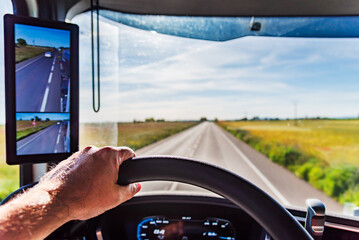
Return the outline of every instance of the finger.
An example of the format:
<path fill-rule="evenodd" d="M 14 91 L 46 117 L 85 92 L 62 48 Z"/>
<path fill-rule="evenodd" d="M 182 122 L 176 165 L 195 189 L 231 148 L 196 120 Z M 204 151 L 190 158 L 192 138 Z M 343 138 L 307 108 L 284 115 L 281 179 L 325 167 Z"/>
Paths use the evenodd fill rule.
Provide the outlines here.
<path fill-rule="evenodd" d="M 118 204 L 120 204 L 130 199 L 141 190 L 141 184 L 139 183 L 133 183 L 126 186 L 123 186 L 115 185 L 118 196 Z"/>
<path fill-rule="evenodd" d="M 119 147 L 118 150 L 118 156 L 117 161 L 118 159 L 118 164 L 121 165 L 123 161 L 127 160 L 136 156 L 135 152 L 131 149 L 127 147 Z"/>

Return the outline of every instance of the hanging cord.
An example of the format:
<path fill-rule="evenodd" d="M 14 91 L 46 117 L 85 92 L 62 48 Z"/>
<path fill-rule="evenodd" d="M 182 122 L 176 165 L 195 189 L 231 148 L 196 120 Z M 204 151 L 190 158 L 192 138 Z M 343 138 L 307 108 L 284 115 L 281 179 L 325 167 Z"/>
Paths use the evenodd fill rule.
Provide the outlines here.
<path fill-rule="evenodd" d="M 95 5 L 96 10 L 97 18 L 96 17 L 97 27 L 97 78 L 97 105 L 96 107 L 95 100 L 95 63 L 94 58 L 95 60 L 94 51 L 94 40 L 93 13 L 94 9 L 93 0 L 90 0 L 91 4 L 91 37 L 92 67 L 92 91 L 93 109 L 95 113 L 99 112 L 100 108 L 100 47 L 99 26 L 99 0 L 96 0 L 96 7 Z"/>

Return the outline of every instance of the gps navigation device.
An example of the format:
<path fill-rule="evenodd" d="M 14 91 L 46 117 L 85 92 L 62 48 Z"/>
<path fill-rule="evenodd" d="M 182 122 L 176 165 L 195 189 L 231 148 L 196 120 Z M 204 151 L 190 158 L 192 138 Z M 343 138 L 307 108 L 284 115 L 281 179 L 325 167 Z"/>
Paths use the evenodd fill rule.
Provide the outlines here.
<path fill-rule="evenodd" d="M 79 33 L 77 25 L 62 22 L 46 21 L 34 18 L 5 15 L 4 19 L 5 53 L 6 127 L 6 160 L 8 164 L 15 164 L 49 162 L 61 161 L 69 156 L 78 149 L 78 48 L 78 37 Z"/>

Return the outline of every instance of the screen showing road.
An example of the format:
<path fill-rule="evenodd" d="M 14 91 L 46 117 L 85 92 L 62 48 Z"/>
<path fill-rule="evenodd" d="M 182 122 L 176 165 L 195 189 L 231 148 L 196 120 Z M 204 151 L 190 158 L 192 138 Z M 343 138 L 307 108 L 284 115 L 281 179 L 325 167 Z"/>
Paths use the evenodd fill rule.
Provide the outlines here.
<path fill-rule="evenodd" d="M 17 155 L 45 154 L 70 152 L 70 31 L 66 30 L 19 24 L 14 24 L 15 56 L 15 74 L 16 108 L 16 129 Z"/>
<path fill-rule="evenodd" d="M 70 152 L 70 125 L 69 123 L 70 117 L 69 113 L 16 113 L 16 125 L 17 131 L 16 135 L 17 145 L 17 155 L 40 154 L 59 153 Z"/>
<path fill-rule="evenodd" d="M 15 57 L 16 65 L 15 69 L 16 73 L 16 112 L 69 112 L 69 102 L 70 61 L 70 31 L 34 26 L 19 24 L 15 24 Z"/>

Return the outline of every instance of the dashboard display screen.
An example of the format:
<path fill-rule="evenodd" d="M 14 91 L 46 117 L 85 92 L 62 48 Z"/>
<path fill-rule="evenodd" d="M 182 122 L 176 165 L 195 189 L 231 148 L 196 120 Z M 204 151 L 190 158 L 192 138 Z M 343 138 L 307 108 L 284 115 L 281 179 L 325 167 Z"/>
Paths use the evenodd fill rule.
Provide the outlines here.
<path fill-rule="evenodd" d="M 172 240 L 220 240 L 235 240 L 235 231 L 230 221 L 222 219 L 216 218 L 197 219 L 193 219 L 190 217 L 172 218 L 168 218 L 164 216 L 151 216 L 143 219 L 137 226 L 137 240 L 157 240 L 161 239 Z"/>
<path fill-rule="evenodd" d="M 70 31 L 66 30 L 21 24 L 16 23 L 14 27 L 15 53 L 15 78 L 16 100 L 16 142 L 18 155 L 37 154 L 64 153 L 70 152 L 70 56 Z"/>

